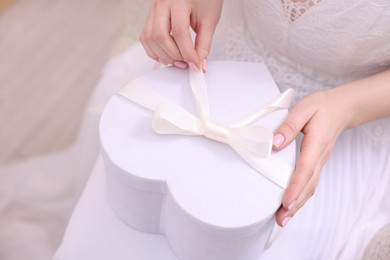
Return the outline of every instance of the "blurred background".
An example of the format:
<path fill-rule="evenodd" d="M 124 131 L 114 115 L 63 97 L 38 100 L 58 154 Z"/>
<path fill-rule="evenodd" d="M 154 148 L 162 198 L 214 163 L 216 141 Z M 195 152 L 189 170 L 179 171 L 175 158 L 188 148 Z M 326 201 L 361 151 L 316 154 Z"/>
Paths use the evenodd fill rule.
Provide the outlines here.
<path fill-rule="evenodd" d="M 94 162 L 93 151 L 89 159 L 71 157 L 77 139 L 80 139 L 80 127 L 85 119 L 85 110 L 92 94 L 99 84 L 106 64 L 128 49 L 136 42 L 146 20 L 151 0 L 0 0 L 0 260 L 51 259 L 60 242 L 68 220 L 88 177 L 89 168 L 85 166 Z M 86 129 L 81 138 L 89 135 L 90 129 Z M 84 176 L 75 176 L 74 172 L 85 172 Z M 85 150 L 97 150 L 97 147 L 86 147 Z"/>
<path fill-rule="evenodd" d="M 0 165 L 40 154 L 59 150 L 66 147 L 74 140 L 86 102 L 98 81 L 104 64 L 136 41 L 145 21 L 150 2 L 145 0 L 0 0 Z"/>

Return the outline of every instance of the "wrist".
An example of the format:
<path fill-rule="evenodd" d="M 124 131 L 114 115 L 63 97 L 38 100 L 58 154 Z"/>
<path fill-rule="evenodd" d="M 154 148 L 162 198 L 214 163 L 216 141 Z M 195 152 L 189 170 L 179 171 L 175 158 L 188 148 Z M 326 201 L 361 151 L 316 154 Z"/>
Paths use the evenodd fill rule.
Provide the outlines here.
<path fill-rule="evenodd" d="M 359 113 L 357 108 L 359 107 L 356 96 L 350 94 L 350 89 L 345 86 L 338 86 L 340 87 L 333 88 L 326 91 L 327 93 L 328 99 L 330 103 L 329 107 L 334 111 L 332 112 L 336 115 L 335 119 L 339 119 L 333 124 L 339 124 L 339 133 L 350 128 L 356 127 L 359 123 L 358 121 Z"/>
<path fill-rule="evenodd" d="M 337 105 L 345 121 L 345 129 L 356 127 L 371 121 L 390 116 L 390 91 L 390 69 L 381 73 L 346 84 L 329 90 Z"/>

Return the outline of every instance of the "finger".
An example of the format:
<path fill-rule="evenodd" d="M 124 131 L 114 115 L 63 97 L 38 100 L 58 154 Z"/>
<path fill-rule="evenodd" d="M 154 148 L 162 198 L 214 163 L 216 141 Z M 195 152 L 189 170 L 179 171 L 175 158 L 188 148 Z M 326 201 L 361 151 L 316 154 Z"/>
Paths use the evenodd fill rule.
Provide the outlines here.
<path fill-rule="evenodd" d="M 201 26 L 199 30 L 197 31 L 197 35 L 195 41 L 195 49 L 202 63 L 202 68 L 205 72 L 207 69 L 207 63 L 206 59 L 209 54 L 211 46 L 213 35 L 215 31 L 215 27 L 211 25 L 203 25 L 205 26 Z"/>
<path fill-rule="evenodd" d="M 277 224 L 281 227 L 282 227 L 286 226 L 289 221 L 292 217 L 291 213 L 290 215 L 288 209 L 286 209 L 281 205 L 277 211 L 275 215 L 275 219 Z"/>
<path fill-rule="evenodd" d="M 320 178 L 320 172 L 322 168 L 322 163 L 321 163 L 317 165 L 315 170 L 311 178 L 307 184 L 305 186 L 302 192 L 299 196 L 294 205 L 289 208 L 289 210 L 293 216 L 307 201 L 307 200 L 311 198 L 314 194 Z"/>
<path fill-rule="evenodd" d="M 277 224 L 282 227 L 286 226 L 289 221 L 296 213 L 307 201 L 308 199 L 314 195 L 316 187 L 317 187 L 320 177 L 320 172 L 323 164 L 319 165 L 318 164 L 312 177 L 306 185 L 303 191 L 296 201 L 297 202 L 290 204 L 289 208 L 285 208 L 282 206 L 280 207 L 275 215 Z"/>
<path fill-rule="evenodd" d="M 274 150 L 278 150 L 282 149 L 292 142 L 300 132 L 310 120 L 314 112 L 309 109 L 303 104 L 303 106 L 301 102 L 297 102 L 299 103 L 291 110 L 289 114 L 285 120 L 277 129 L 274 133 L 273 146 Z"/>
<path fill-rule="evenodd" d="M 149 57 L 157 61 L 158 59 L 158 55 L 152 50 L 151 46 L 150 46 L 153 41 L 152 39 L 153 23 L 154 22 L 153 9 L 151 10 L 151 14 L 148 19 L 140 36 L 140 40 L 142 45 L 146 52 Z"/>
<path fill-rule="evenodd" d="M 291 209 L 297 201 L 299 197 L 308 183 L 312 177 L 316 169 L 317 165 L 320 161 L 322 157 L 323 152 L 326 146 L 316 134 L 311 133 L 307 133 L 304 137 L 302 141 L 301 148 L 301 152 L 299 156 L 297 161 L 296 166 L 294 173 L 291 178 L 290 182 L 284 194 L 282 204 L 285 209 Z"/>
<path fill-rule="evenodd" d="M 176 9 L 172 9 L 171 20 L 172 31 L 172 35 L 178 47 L 184 62 L 188 63 L 193 70 L 199 70 L 201 63 L 199 58 L 194 48 L 189 30 L 190 26 L 190 13 L 186 10 L 179 7 L 174 8 Z"/>
<path fill-rule="evenodd" d="M 164 60 L 165 62 L 170 63 L 174 63 L 172 62 L 177 61 L 184 60 L 175 42 L 170 33 L 171 31 L 171 26 L 170 11 L 168 7 L 163 6 L 162 8 L 156 9 L 155 14 L 155 18 L 153 24 L 153 29 L 152 34 L 154 43 L 160 47 L 164 52 L 166 54 L 169 56 L 169 60 Z"/>
<path fill-rule="evenodd" d="M 158 61 L 158 57 L 152 50 L 149 46 L 150 45 L 145 44 L 141 39 L 141 42 L 145 51 L 150 58 L 154 60 Z"/>
<path fill-rule="evenodd" d="M 164 50 L 155 42 L 154 26 L 156 17 L 157 10 L 163 7 L 154 5 L 152 9 L 151 10 L 150 15 L 145 26 L 140 38 L 142 44 L 148 56 L 157 61 L 158 61 L 163 64 L 170 64 L 174 62 L 170 56 L 166 54 Z"/>
<path fill-rule="evenodd" d="M 311 198 L 314 194 L 320 180 L 320 175 L 323 167 L 329 155 L 331 148 L 329 148 L 333 146 L 332 144 L 328 144 L 322 151 L 321 155 L 318 161 L 317 162 L 313 175 L 309 181 L 306 185 L 296 201 L 295 205 L 291 206 L 289 209 L 293 215 L 307 202 L 307 200 Z"/>
<path fill-rule="evenodd" d="M 151 42 L 149 45 L 151 49 L 156 55 L 158 58 L 157 60 L 161 63 L 165 65 L 172 64 L 175 62 L 159 45 L 154 42 Z"/>

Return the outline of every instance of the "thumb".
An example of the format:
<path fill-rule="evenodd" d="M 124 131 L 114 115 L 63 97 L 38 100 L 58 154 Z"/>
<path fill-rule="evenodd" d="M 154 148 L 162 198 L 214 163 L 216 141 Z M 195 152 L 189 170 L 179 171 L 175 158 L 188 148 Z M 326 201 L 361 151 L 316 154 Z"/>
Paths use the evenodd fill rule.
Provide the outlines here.
<path fill-rule="evenodd" d="M 281 150 L 292 142 L 297 136 L 305 126 L 308 121 L 309 121 L 310 117 L 306 111 L 300 109 L 299 105 L 296 105 L 291 111 L 283 123 L 278 127 L 274 133 L 273 142 L 273 148 L 276 150 Z"/>
<path fill-rule="evenodd" d="M 207 70 L 207 65 L 206 61 L 207 57 L 209 54 L 211 46 L 213 35 L 215 30 L 215 26 L 201 26 L 201 29 L 197 31 L 197 34 L 195 40 L 195 49 L 198 54 L 199 57 L 202 64 L 201 68 L 203 68 L 203 72 Z"/>

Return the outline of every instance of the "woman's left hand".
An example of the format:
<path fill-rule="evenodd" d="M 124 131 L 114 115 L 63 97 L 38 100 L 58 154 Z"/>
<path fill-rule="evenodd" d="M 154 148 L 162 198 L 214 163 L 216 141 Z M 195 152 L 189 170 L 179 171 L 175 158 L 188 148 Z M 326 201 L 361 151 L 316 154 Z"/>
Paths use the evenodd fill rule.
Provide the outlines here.
<path fill-rule="evenodd" d="M 273 145 L 276 150 L 282 149 L 292 142 L 301 131 L 304 135 L 300 149 L 300 154 L 296 163 L 295 171 L 285 192 L 281 206 L 276 214 L 276 221 L 281 226 L 285 226 L 290 219 L 305 203 L 314 193 L 320 178 L 321 170 L 329 155 L 338 137 L 343 130 L 361 125 L 374 120 L 390 116 L 390 68 L 374 75 L 330 89 L 310 94 L 301 99 L 291 111 L 288 117 L 275 132 Z"/>
<path fill-rule="evenodd" d="M 345 98 L 344 92 L 337 89 L 327 90 L 310 94 L 301 99 L 291 111 L 287 118 L 275 132 L 273 145 L 275 150 L 282 149 L 292 142 L 301 131 L 304 135 L 300 150 L 299 158 L 297 159 L 295 171 L 285 192 L 281 206 L 276 214 L 276 220 L 279 226 L 285 226 L 291 218 L 305 203 L 314 193 L 320 178 L 321 170 L 341 132 L 348 127 L 348 123 L 352 117 L 349 104 Z"/>

